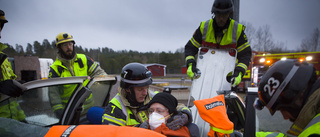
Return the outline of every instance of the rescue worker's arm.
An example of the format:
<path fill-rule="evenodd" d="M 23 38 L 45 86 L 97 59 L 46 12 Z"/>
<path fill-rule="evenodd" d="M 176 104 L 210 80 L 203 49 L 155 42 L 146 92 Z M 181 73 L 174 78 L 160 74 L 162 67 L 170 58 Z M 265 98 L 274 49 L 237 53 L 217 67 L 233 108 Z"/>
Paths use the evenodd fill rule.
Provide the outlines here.
<path fill-rule="evenodd" d="M 114 125 L 121 126 L 126 126 L 126 118 L 125 113 L 124 115 L 122 111 L 119 107 L 112 103 L 112 99 L 107 106 L 104 111 L 104 113 L 102 117 L 102 124 Z M 126 109 L 125 107 L 124 109 Z"/>
<path fill-rule="evenodd" d="M 175 115 L 168 119 L 166 126 L 170 129 L 173 130 L 177 130 L 181 128 L 182 126 L 186 126 L 192 122 L 192 117 L 190 109 L 188 108 L 184 105 L 180 103 L 179 103 L 177 107 L 178 112 L 179 113 Z"/>
<path fill-rule="evenodd" d="M 51 106 L 52 106 L 52 109 L 56 115 L 56 117 L 60 117 L 62 115 L 64 108 L 64 106 L 62 104 L 60 93 L 59 91 L 63 89 L 60 89 L 56 86 L 51 86 L 53 87 L 49 87 L 49 91 L 48 94 Z M 48 78 L 55 78 L 60 77 L 54 70 L 51 66 L 50 69 Z"/>
<path fill-rule="evenodd" d="M 188 68 L 187 73 L 190 78 L 193 78 L 195 72 L 197 71 L 196 66 L 195 56 L 198 52 L 202 41 L 202 35 L 200 31 L 200 27 L 198 27 L 198 28 L 194 33 L 192 37 L 187 43 L 185 46 L 185 57 L 186 67 Z"/>
<path fill-rule="evenodd" d="M 90 57 L 86 56 L 87 60 L 88 68 L 88 74 L 91 78 L 92 77 L 100 75 L 107 75 L 107 73 L 101 68 L 99 64 L 93 61 Z"/>
<path fill-rule="evenodd" d="M 24 94 L 24 90 L 25 92 L 26 88 L 18 82 L 14 80 L 4 80 L 6 81 L 1 81 L 0 84 L 0 93 L 7 95 L 11 97 L 19 97 L 19 96 Z M 0 97 L 1 99 L 1 94 Z"/>
<path fill-rule="evenodd" d="M 183 112 L 181 113 L 187 114 L 188 118 L 188 123 L 186 125 L 192 122 L 193 119 L 192 118 L 191 110 L 183 104 L 182 103 L 178 103 L 178 104 L 177 108 L 178 112 Z"/>
<path fill-rule="evenodd" d="M 199 26 L 194 33 L 192 37 L 187 43 L 185 46 L 185 57 L 192 56 L 194 57 L 198 52 L 199 48 L 201 45 L 202 39 L 202 35 L 200 30 L 200 26 Z"/>
<path fill-rule="evenodd" d="M 2 93 L 11 97 L 17 97 L 23 94 L 24 93 L 23 91 L 25 90 L 21 84 L 13 80 L 17 77 L 16 76 L 13 72 L 11 65 L 7 58 L 7 55 L 3 53 L 0 50 L 0 64 L 1 68 L 0 81 L 0 93 Z M 1 99 L 1 94 L 0 97 Z M 1 42 L 0 44 L 2 44 Z"/>
<path fill-rule="evenodd" d="M 238 64 L 235 69 L 235 71 L 238 71 L 242 73 L 242 77 L 246 72 L 247 68 L 251 59 L 252 53 L 250 45 L 247 40 L 247 37 L 244 32 L 245 28 L 243 25 L 243 29 L 239 38 L 237 42 L 237 54 Z"/>
<path fill-rule="evenodd" d="M 247 40 L 247 38 L 244 32 L 245 28 L 243 25 L 243 29 L 237 42 L 237 55 L 238 63 L 234 70 L 233 74 L 232 75 L 228 74 L 227 78 L 230 83 L 231 81 L 232 87 L 236 87 L 241 81 L 242 78 L 245 74 L 248 66 L 251 59 L 252 54 L 250 45 L 249 44 Z"/>

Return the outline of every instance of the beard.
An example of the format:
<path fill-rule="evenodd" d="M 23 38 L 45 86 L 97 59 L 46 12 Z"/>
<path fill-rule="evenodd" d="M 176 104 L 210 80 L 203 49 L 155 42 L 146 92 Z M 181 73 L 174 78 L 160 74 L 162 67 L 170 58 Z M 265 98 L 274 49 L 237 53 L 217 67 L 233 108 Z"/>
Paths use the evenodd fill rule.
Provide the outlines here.
<path fill-rule="evenodd" d="M 70 50 L 69 50 L 65 52 L 63 50 L 59 49 L 59 53 L 62 55 L 60 56 L 68 60 L 73 58 L 75 55 L 75 51 L 73 50 L 74 51 Z"/>

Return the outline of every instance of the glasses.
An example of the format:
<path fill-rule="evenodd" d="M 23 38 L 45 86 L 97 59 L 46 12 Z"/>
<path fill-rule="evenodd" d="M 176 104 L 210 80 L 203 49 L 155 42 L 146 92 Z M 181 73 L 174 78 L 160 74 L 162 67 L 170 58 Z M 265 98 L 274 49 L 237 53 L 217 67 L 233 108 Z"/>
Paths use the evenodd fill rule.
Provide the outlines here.
<path fill-rule="evenodd" d="M 160 114 L 165 114 L 163 113 L 168 112 L 168 109 L 159 108 L 153 109 L 154 108 L 149 108 L 148 110 L 149 114 L 154 113 L 152 112 L 156 112 Z"/>
<path fill-rule="evenodd" d="M 60 45 L 64 47 L 70 46 L 73 46 L 73 42 L 66 42 Z"/>

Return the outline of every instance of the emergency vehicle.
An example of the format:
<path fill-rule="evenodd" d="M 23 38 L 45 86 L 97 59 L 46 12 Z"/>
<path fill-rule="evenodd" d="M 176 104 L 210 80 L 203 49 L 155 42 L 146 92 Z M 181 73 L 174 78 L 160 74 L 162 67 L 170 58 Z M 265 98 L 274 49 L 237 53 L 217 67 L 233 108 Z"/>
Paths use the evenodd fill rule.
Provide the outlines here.
<path fill-rule="evenodd" d="M 252 61 L 249 66 L 246 74 L 243 78 L 241 87 L 239 88 L 245 89 L 246 87 L 253 86 L 257 86 L 259 83 L 259 81 L 263 75 L 272 64 L 280 60 L 293 59 L 297 59 L 302 62 L 302 61 L 306 61 L 309 63 L 313 64 L 316 70 L 316 73 L 319 78 L 320 64 L 320 51 L 316 51 L 314 52 L 305 52 L 285 53 L 277 53 L 273 54 L 264 52 L 253 52 L 253 56 Z M 252 84 L 250 86 L 249 82 L 250 83 Z"/>

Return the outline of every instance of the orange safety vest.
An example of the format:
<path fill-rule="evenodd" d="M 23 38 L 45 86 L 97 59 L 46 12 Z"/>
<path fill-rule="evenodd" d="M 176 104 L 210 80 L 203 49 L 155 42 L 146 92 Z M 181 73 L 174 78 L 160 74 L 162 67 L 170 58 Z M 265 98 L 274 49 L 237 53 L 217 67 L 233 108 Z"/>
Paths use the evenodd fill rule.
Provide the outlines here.
<path fill-rule="evenodd" d="M 229 119 L 227 115 L 226 110 L 224 95 L 219 95 L 212 98 L 205 99 L 201 100 L 197 100 L 193 102 L 197 108 L 202 119 L 210 124 L 210 130 L 208 134 L 207 135 L 211 137 L 215 137 L 215 133 L 218 137 L 224 137 L 225 135 L 229 137 L 229 134 L 233 133 L 233 129 L 234 125 Z"/>
<path fill-rule="evenodd" d="M 141 128 L 135 127 L 118 126 L 108 125 L 57 125 L 59 126 L 54 126 L 50 128 L 50 129 L 45 136 L 46 137 L 101 137 L 109 136 L 114 137 L 150 137 L 148 136 L 157 137 L 166 137 L 166 136 L 148 129 Z"/>

